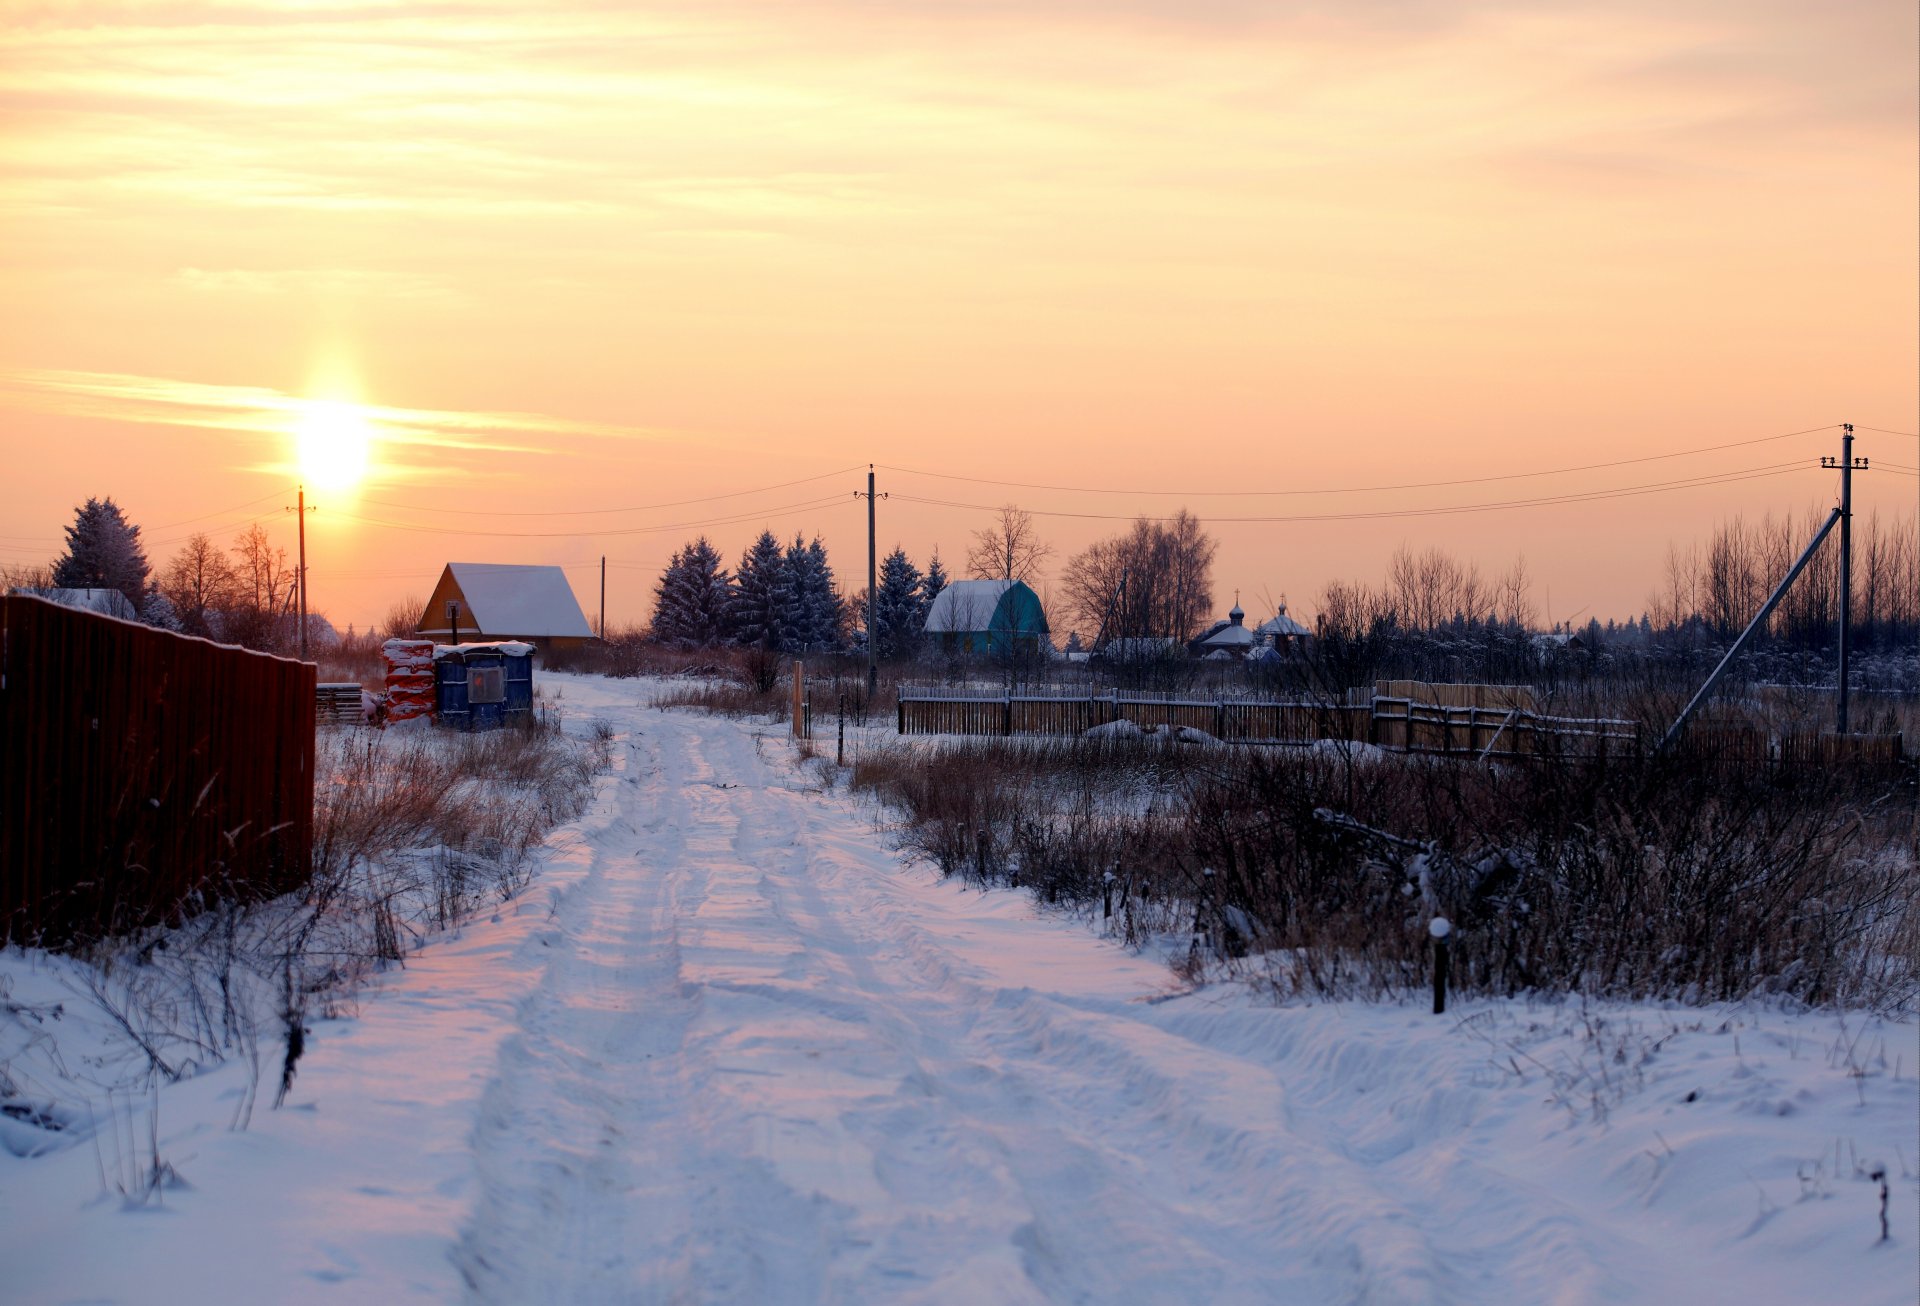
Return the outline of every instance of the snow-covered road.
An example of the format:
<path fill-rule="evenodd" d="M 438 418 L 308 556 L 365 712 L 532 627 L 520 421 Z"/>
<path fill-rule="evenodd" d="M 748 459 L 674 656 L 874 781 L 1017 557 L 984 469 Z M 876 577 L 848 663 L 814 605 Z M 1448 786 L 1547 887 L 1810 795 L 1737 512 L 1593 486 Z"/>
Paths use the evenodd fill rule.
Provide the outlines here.
<path fill-rule="evenodd" d="M 1406 1039 L 1435 1022 L 1417 1010 L 1372 1010 L 1349 1022 L 1194 995 L 1172 1002 L 1167 968 L 1033 913 L 1017 894 L 972 894 L 902 869 L 869 825 L 805 789 L 787 748 L 723 721 L 632 709 L 583 684 L 573 702 L 614 719 L 626 736 L 610 809 L 591 836 L 591 870 L 558 908 L 557 954 L 506 1047 L 484 1101 L 477 1145 L 482 1189 L 457 1258 L 475 1298 L 486 1302 L 783 1301 L 1395 1302 L 1639 1298 L 1693 1280 L 1686 1243 L 1594 1222 L 1594 1179 L 1513 1151 L 1514 1135 L 1467 1129 L 1498 1122 L 1510 1099 L 1487 1091 L 1484 1043 L 1405 1055 Z M 1542 1108 L 1522 1133 L 1555 1134 L 1563 1120 Z"/>
<path fill-rule="evenodd" d="M 32 1160 L 0 1157 L 0 1297 L 11 1301 L 855 1302 L 1344 1303 L 1913 1301 L 1920 1287 L 1914 1239 L 1920 1056 L 1912 1027 L 1828 1014 L 1487 1003 L 1438 1020 L 1417 1006 L 1349 1003 L 1272 1008 L 1230 984 L 1182 994 L 1167 970 L 1009 892 L 973 893 L 891 853 L 868 808 L 819 788 L 785 741 L 736 722 L 644 707 L 645 684 L 549 676 L 574 721 L 603 716 L 617 731 L 615 765 L 588 815 L 555 836 L 546 870 L 528 895 L 389 971 L 353 1018 L 317 1024 L 288 1110 L 258 1113 L 244 1134 L 223 1129 L 242 1072 L 226 1065 L 167 1090 L 160 1147 L 190 1181 L 158 1210 L 125 1211 L 98 1196 L 99 1143 Z M 1891 1173 L 1895 1240 L 1877 1244 L 1875 1161 Z"/>

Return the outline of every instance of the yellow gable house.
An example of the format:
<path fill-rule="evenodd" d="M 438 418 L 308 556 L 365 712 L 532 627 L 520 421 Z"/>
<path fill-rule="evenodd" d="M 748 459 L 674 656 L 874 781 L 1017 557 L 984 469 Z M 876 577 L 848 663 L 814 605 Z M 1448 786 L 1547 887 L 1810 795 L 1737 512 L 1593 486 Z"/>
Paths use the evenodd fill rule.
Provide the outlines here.
<path fill-rule="evenodd" d="M 543 651 L 561 652 L 580 649 L 594 634 L 560 566 L 468 563 L 448 563 L 445 568 L 420 619 L 418 634 L 444 642 L 525 640 Z"/>

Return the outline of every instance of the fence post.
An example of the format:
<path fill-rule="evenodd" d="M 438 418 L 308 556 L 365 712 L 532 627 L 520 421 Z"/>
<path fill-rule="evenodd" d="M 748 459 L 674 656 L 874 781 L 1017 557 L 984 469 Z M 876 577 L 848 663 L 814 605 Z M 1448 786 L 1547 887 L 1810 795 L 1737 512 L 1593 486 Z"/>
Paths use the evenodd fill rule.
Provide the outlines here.
<path fill-rule="evenodd" d="M 1435 917 L 1430 921 L 1429 932 L 1433 942 L 1433 1014 L 1444 1014 L 1449 973 L 1451 924 L 1445 917 Z"/>
<path fill-rule="evenodd" d="M 1010 695 L 1003 700 L 1003 727 L 1002 732 L 1003 736 L 1012 736 L 1012 697 Z"/>
<path fill-rule="evenodd" d="M 803 690 L 804 676 L 803 663 L 796 658 L 791 665 L 792 674 L 791 695 L 791 734 L 794 739 L 804 738 L 805 728 L 803 712 Z"/>
<path fill-rule="evenodd" d="M 1110 870 L 1103 874 L 1103 920 L 1109 920 L 1112 915 L 1112 900 L 1113 884 L 1116 878 L 1114 872 Z"/>

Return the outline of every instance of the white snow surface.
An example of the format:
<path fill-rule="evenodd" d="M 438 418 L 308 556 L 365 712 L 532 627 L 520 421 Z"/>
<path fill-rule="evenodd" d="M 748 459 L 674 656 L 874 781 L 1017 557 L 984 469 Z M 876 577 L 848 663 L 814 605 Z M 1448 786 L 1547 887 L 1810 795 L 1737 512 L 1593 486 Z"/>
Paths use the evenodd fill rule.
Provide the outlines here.
<path fill-rule="evenodd" d="M 640 684 L 552 675 L 570 708 L 614 721 L 617 757 L 589 814 L 554 837 L 544 875 L 520 901 L 428 946 L 363 996 L 357 1014 L 317 1023 L 288 1106 L 227 1129 L 244 1070 L 219 1066 L 160 1094 L 159 1149 L 187 1181 L 138 1211 L 101 1195 L 119 1147 L 105 1131 L 31 1159 L 0 1149 L 0 1297 L 9 1302 L 1178 1302 L 1182 1303 L 1785 1302 L 1912 1303 L 1920 1293 L 1914 1168 L 1920 1157 L 1915 1027 L 1860 1015 L 1619 1005 L 1469 1003 L 1441 1018 L 1417 1004 L 1263 1005 L 1235 984 L 1183 991 L 1156 958 L 1131 954 L 1067 917 L 1041 917 L 1022 893 L 968 891 L 890 854 L 869 810 L 819 786 L 785 741 L 723 719 L 642 708 Z M 12 1002 L 46 1001 L 64 962 L 14 950 L 0 959 Z M 1876 1162 L 1891 1174 L 1892 1241 L 1878 1243 Z M 76 1062 L 86 1053 L 77 1006 L 62 1033 Z"/>

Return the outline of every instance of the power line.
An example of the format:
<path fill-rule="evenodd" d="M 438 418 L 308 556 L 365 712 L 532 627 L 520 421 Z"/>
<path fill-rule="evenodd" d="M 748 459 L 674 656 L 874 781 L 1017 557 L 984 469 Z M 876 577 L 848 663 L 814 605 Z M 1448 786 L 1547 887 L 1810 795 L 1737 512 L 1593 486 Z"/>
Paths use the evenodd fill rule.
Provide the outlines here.
<path fill-rule="evenodd" d="M 1780 476 L 1804 468 L 1804 463 L 1794 461 L 1723 473 L 1634 486 L 1514 500 L 1423 508 L 1360 511 L 1341 513 L 1246 516 L 1209 516 L 1203 519 L 1210 523 L 1284 523 L 1349 521 L 1449 515 L 1599 501 Z M 1139 520 L 1140 516 L 1031 509 L 1036 516 L 1099 520 Z M 903 501 L 986 512 L 999 512 L 998 506 L 926 498 L 904 495 L 895 496 Z M 1145 520 L 1165 523 L 1172 518 L 1147 516 Z"/>
<path fill-rule="evenodd" d="M 171 529 L 216 517 L 223 516 L 245 509 L 274 498 L 284 495 L 285 491 L 277 489 L 271 493 L 228 508 L 173 522 L 165 523 L 148 528 L 156 532 Z"/>
<path fill-rule="evenodd" d="M 736 524 L 834 505 L 850 503 L 839 494 L 721 518 L 663 524 L 643 527 L 627 527 L 586 531 L 535 532 L 513 531 L 473 530 L 416 523 L 398 522 L 346 513 L 334 514 L 347 519 L 385 528 L 440 535 L 479 536 L 494 538 L 598 538 L 649 534 Z"/>
<path fill-rule="evenodd" d="M 1646 456 L 1532 471 L 1424 482 L 1329 487 L 1224 491 L 1214 490 L 1129 489 L 1042 484 L 974 477 L 882 464 L 888 470 L 917 476 L 1015 488 L 1058 492 L 1139 496 L 1220 497 L 1289 496 L 1363 493 L 1432 488 L 1444 488 L 1566 474 L 1672 459 L 1777 441 L 1837 429 L 1833 424 L 1821 427 Z"/>
<path fill-rule="evenodd" d="M 748 496 L 832 478 L 859 470 L 858 464 L 822 474 L 750 489 L 686 499 L 620 507 L 576 510 L 524 511 L 494 511 L 456 508 L 443 508 L 371 499 L 362 500 L 371 505 L 405 510 L 494 517 L 529 517 L 595 515 L 644 511 L 695 504 Z"/>
<path fill-rule="evenodd" d="M 1920 433 L 1894 430 L 1883 428 L 1876 428 L 1869 426 L 1860 426 L 1856 429 L 1910 438 L 1920 439 Z"/>

